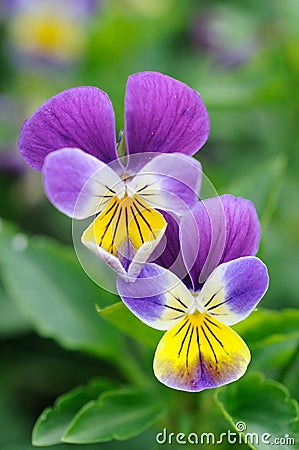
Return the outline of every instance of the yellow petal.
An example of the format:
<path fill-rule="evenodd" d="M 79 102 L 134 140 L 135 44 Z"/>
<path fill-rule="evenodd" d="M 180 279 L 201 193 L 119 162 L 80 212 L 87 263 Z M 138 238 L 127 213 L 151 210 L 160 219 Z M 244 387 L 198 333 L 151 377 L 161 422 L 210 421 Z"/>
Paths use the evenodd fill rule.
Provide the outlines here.
<path fill-rule="evenodd" d="M 154 360 L 154 371 L 157 378 L 166 385 L 176 389 L 190 391 L 200 391 L 204 389 L 216 387 L 236 380 L 244 374 L 250 359 L 250 353 L 244 341 L 230 328 L 205 313 L 196 313 L 188 315 L 180 322 L 166 333 L 158 344 Z"/>
<path fill-rule="evenodd" d="M 146 203 L 137 196 L 131 197 L 126 195 L 121 199 L 115 197 L 109 202 L 107 206 L 82 235 L 83 242 L 93 242 L 115 256 L 123 243 L 129 239 L 137 251 L 144 243 L 156 240 L 161 231 L 165 229 L 167 224 L 162 214 L 149 207 Z"/>

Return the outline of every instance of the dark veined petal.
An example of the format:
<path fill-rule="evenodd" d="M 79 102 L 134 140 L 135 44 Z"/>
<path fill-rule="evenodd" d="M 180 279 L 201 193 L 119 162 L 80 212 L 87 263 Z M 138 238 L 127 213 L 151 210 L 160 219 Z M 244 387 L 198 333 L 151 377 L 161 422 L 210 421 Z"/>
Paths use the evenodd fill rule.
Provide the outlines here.
<path fill-rule="evenodd" d="M 144 322 L 154 328 L 163 330 L 171 328 L 177 322 L 185 315 L 193 300 L 192 296 L 182 282 L 173 273 L 154 264 L 146 264 L 143 267 L 137 279 L 133 282 L 127 282 L 121 278 L 118 279 L 117 286 L 119 294 L 124 302 L 133 313 Z"/>
<path fill-rule="evenodd" d="M 235 332 L 225 325 L 219 322 L 207 314 L 196 313 L 185 317 L 164 335 L 158 345 L 154 359 L 154 372 L 159 381 L 172 388 L 185 391 L 199 391 L 223 385 L 239 379 L 245 372 L 250 360 L 250 353 L 245 343 Z"/>
<path fill-rule="evenodd" d="M 193 158 L 186 155 L 176 154 L 157 155 L 138 172 L 128 186 L 132 191 L 137 193 L 154 208 L 173 212 L 177 214 L 184 214 L 192 207 L 194 207 L 198 199 L 202 175 L 202 171 L 200 163 Z"/>
<path fill-rule="evenodd" d="M 105 208 L 96 218 L 83 234 L 82 239 L 83 243 L 87 244 L 88 242 L 93 243 L 110 253 L 116 255 L 123 252 L 122 248 L 124 244 L 128 239 L 133 246 L 137 251 L 145 242 L 156 241 L 160 233 L 165 231 L 167 225 L 163 216 L 157 211 L 148 207 L 138 196 L 130 197 L 126 195 L 121 199 L 114 195 Z"/>
<path fill-rule="evenodd" d="M 117 190 L 121 189 L 123 183 L 119 177 L 110 167 L 93 156 L 87 154 L 80 149 L 70 148 L 66 148 L 51 153 L 46 157 L 43 172 L 45 191 L 49 199 L 57 209 L 69 216 L 78 219 L 82 219 L 94 214 L 102 210 L 110 199 L 115 195 Z"/>
<path fill-rule="evenodd" d="M 106 93 L 95 87 L 86 86 L 69 89 L 56 95 L 43 104 L 24 124 L 21 131 L 19 141 L 19 148 L 24 159 L 32 168 L 41 171 L 45 158 L 49 153 L 62 148 L 78 148 L 94 156 L 106 164 L 117 158 L 116 145 L 114 111 L 109 98 Z"/>
<path fill-rule="evenodd" d="M 155 72 L 141 72 L 130 76 L 127 83 L 125 101 L 125 126 L 128 154 L 148 152 L 155 152 L 170 153 L 177 152 L 192 155 L 204 145 L 208 137 L 210 125 L 207 110 L 199 94 L 183 83 L 163 74 Z"/>
<path fill-rule="evenodd" d="M 243 198 L 230 195 L 221 195 L 223 196 L 208 199 L 197 203 L 193 210 L 186 214 L 182 219 L 180 223 L 180 237 L 183 259 L 192 279 L 194 290 L 198 290 L 201 284 L 205 282 L 208 277 L 219 264 L 244 256 L 248 256 L 255 255 L 258 249 L 260 238 L 260 223 L 254 206 L 252 202 Z"/>
<path fill-rule="evenodd" d="M 213 316 L 226 325 L 232 325 L 246 318 L 254 309 L 267 290 L 269 281 L 267 268 L 261 260 L 255 257 L 244 257 L 222 264 L 216 268 L 205 283 L 200 294 L 203 307 L 207 310 L 207 313 Z"/>

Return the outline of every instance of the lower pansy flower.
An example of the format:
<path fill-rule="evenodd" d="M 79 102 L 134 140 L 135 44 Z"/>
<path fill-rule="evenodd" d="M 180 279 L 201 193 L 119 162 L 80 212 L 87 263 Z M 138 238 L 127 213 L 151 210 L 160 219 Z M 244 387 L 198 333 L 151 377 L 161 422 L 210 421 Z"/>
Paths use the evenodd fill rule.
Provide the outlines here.
<path fill-rule="evenodd" d="M 180 242 L 171 244 L 182 247 L 182 259 L 189 262 L 193 259 L 192 267 L 186 263 L 185 272 L 190 276 L 184 278 L 184 282 L 171 271 L 156 264 L 145 264 L 138 278 L 133 282 L 126 282 L 123 278 L 118 278 L 118 291 L 124 302 L 135 315 L 148 325 L 161 330 L 167 330 L 157 347 L 154 359 L 154 373 L 161 382 L 172 388 L 188 391 L 198 391 L 219 386 L 236 380 L 244 374 L 250 361 L 250 352 L 243 339 L 229 327 L 248 317 L 268 289 L 268 275 L 266 266 L 260 259 L 252 255 L 256 253 L 260 237 L 260 229 L 258 219 L 252 203 L 241 198 L 225 195 L 217 199 L 211 199 L 199 203 L 197 207 L 183 218 L 180 225 Z M 226 231 L 222 238 L 222 242 L 218 242 L 222 249 L 215 260 L 215 249 L 212 244 L 212 231 L 216 233 L 222 229 Z M 190 232 L 190 223 L 197 224 L 198 244 L 196 251 L 196 257 L 194 261 L 194 246 L 186 244 L 196 242 Z M 203 269 L 209 261 L 209 274 L 201 277 Z M 220 208 L 225 222 L 218 223 Z M 170 250 L 166 247 L 164 257 L 165 261 Z M 205 229 L 200 228 L 205 223 Z"/>
<path fill-rule="evenodd" d="M 180 216 L 196 203 L 201 181 L 201 165 L 191 157 L 206 141 L 209 131 L 209 121 L 206 109 L 198 93 L 186 85 L 163 74 L 152 72 L 134 74 L 128 79 L 125 102 L 125 131 L 121 142 L 127 153 L 124 159 L 118 159 L 113 108 L 107 94 L 94 87 L 80 87 L 67 90 L 53 97 L 38 109 L 24 124 L 20 134 L 19 145 L 21 153 L 26 162 L 43 173 L 45 190 L 49 200 L 61 211 L 74 219 L 84 219 L 96 214 L 95 220 L 82 236 L 82 242 L 121 274 L 125 270 L 121 263 L 127 248 L 134 251 L 138 266 L 145 261 L 164 233 L 167 223 L 159 211 L 168 210 Z"/>

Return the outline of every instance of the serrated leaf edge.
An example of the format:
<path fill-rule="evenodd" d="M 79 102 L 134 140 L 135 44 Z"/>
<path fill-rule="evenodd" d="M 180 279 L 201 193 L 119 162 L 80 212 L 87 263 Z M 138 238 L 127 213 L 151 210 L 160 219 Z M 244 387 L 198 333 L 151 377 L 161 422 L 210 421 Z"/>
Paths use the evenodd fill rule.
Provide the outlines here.
<path fill-rule="evenodd" d="M 74 440 L 69 440 L 68 436 L 72 428 L 75 424 L 86 411 L 91 408 L 96 404 L 102 405 L 107 397 L 112 397 L 121 395 L 125 395 L 129 393 L 137 394 L 139 390 L 140 393 L 145 392 L 139 389 L 122 388 L 124 389 L 109 390 L 104 392 L 95 400 L 89 402 L 80 409 L 74 417 L 69 425 L 69 426 L 61 440 L 63 442 L 71 444 L 71 443 L 75 444 Z M 125 438 L 120 436 L 116 433 L 111 433 L 110 436 L 97 441 L 98 443 L 103 442 L 108 442 L 114 439 L 116 440 L 123 441 L 131 438 L 140 434 L 154 423 L 156 419 L 148 421 L 139 433 L 133 432 L 127 434 Z M 162 408 L 159 417 L 165 414 L 166 410 Z M 91 444 L 96 442 L 92 440 L 93 441 L 85 441 L 85 444 Z"/>
<path fill-rule="evenodd" d="M 268 385 L 274 386 L 276 387 L 285 394 L 284 402 L 287 403 L 287 402 L 293 405 L 296 416 L 294 419 L 293 423 L 299 422 L 299 409 L 298 402 L 290 396 L 290 393 L 286 386 L 282 384 L 275 380 L 267 379 L 263 373 L 259 372 L 251 373 L 251 376 L 256 376 L 259 382 L 264 382 Z M 216 390 L 213 397 L 216 404 L 225 418 L 233 427 L 236 432 L 244 438 L 244 433 L 240 432 L 237 428 L 235 423 L 232 418 L 229 414 L 225 409 L 222 402 L 219 399 L 219 395 L 222 391 L 225 386 L 217 389 Z M 251 443 L 247 442 L 246 445 L 253 450 L 258 450 Z"/>

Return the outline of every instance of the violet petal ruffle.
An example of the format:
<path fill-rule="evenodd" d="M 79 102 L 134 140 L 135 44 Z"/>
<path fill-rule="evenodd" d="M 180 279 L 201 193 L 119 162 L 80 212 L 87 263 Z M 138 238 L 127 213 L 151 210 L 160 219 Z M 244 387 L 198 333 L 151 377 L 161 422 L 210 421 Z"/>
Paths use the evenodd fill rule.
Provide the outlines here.
<path fill-rule="evenodd" d="M 192 155 L 204 145 L 208 137 L 210 126 L 207 110 L 199 94 L 185 84 L 166 75 L 155 72 L 141 72 L 130 76 L 127 83 L 125 101 L 125 127 L 128 153 L 158 152 L 167 153 L 180 152 L 185 154 Z"/>
<path fill-rule="evenodd" d="M 254 310 L 258 303 L 264 295 L 268 288 L 269 281 L 267 269 L 265 265 L 258 257 L 248 256 L 236 259 L 222 264 L 217 267 L 209 277 L 205 283 L 200 293 L 202 304 L 207 313 L 223 323 L 227 325 L 233 325 L 243 320 Z"/>
<path fill-rule="evenodd" d="M 46 157 L 43 169 L 44 185 L 46 194 L 55 207 L 70 217 L 78 219 L 82 219 L 101 211 L 101 210 L 113 196 L 111 189 L 116 193 L 118 189 L 122 189 L 123 183 L 119 177 L 110 167 L 93 156 L 86 153 L 79 149 L 69 148 L 54 151 Z"/>
<path fill-rule="evenodd" d="M 177 323 L 186 313 L 193 300 L 191 294 L 180 280 L 171 272 L 155 264 L 145 264 L 142 268 L 138 277 L 134 282 L 127 282 L 121 277 L 118 279 L 117 286 L 119 294 L 126 305 L 134 314 L 144 322 L 154 328 L 162 330 L 167 330 Z"/>
<path fill-rule="evenodd" d="M 254 206 L 252 202 L 243 198 L 230 195 L 222 195 L 222 196 L 209 199 L 199 202 L 194 209 L 183 217 L 180 223 L 180 237 L 183 259 L 192 279 L 194 290 L 198 290 L 208 277 L 219 264 L 244 256 L 250 256 L 255 255 L 258 249 L 260 238 L 260 223 Z"/>
<path fill-rule="evenodd" d="M 95 87 L 76 87 L 62 92 L 49 99 L 25 122 L 22 128 L 19 140 L 20 151 L 25 161 L 36 170 L 41 170 L 46 156 L 53 151 L 63 148 L 79 148 L 85 152 L 94 156 L 103 162 L 108 163 L 117 158 L 114 111 L 109 98 L 106 93 Z"/>
<path fill-rule="evenodd" d="M 161 154 L 155 157 L 142 168 L 136 175 L 129 185 L 128 188 L 145 200 L 151 207 L 173 212 L 177 214 L 184 214 L 197 204 L 202 176 L 202 171 L 200 163 L 192 157 L 175 153 L 177 154 Z"/>

